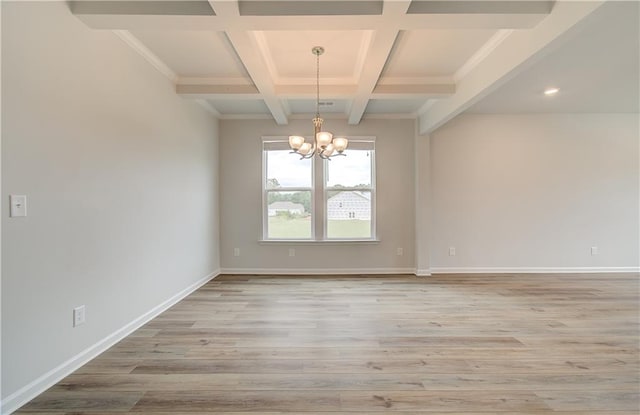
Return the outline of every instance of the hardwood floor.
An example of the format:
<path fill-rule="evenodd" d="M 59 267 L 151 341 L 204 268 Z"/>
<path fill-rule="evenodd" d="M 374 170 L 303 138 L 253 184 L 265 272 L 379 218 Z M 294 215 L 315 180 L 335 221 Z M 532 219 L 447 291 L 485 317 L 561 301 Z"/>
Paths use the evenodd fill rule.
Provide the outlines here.
<path fill-rule="evenodd" d="M 504 413 L 533 414 L 638 414 L 640 409 L 639 302 L 639 279 L 637 274 L 531 275 L 469 276 L 445 275 L 419 278 L 410 276 L 293 277 L 220 276 L 22 408 L 18 413 L 58 414 L 101 413 L 189 414 L 292 413 L 311 415 L 347 413 L 373 414 L 392 413 L 414 414 L 441 413 L 478 414 Z"/>

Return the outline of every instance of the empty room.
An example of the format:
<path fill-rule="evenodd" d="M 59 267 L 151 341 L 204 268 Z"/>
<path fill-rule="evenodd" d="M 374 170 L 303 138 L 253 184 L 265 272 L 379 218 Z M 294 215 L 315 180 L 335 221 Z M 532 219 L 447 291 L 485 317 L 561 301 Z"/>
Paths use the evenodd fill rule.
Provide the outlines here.
<path fill-rule="evenodd" d="M 636 415 L 640 410 L 640 3 L 636 1 L 412 0 L 151 0 L 21 1 L 0 1 L 1 41 L 1 414 L 140 414 L 154 415 L 255 414 L 505 414 Z"/>

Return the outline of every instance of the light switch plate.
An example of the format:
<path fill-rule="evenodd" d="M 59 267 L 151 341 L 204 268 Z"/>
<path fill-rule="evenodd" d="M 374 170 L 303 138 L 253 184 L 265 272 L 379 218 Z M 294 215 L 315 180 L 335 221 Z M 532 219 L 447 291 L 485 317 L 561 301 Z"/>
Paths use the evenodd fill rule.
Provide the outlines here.
<path fill-rule="evenodd" d="M 27 199 L 26 195 L 10 195 L 10 217 L 23 217 L 27 216 Z"/>

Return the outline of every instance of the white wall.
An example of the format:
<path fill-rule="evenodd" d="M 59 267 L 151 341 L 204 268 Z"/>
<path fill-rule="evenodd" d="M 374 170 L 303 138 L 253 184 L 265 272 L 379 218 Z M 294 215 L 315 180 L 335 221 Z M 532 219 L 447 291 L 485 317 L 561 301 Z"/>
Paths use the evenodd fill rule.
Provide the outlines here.
<path fill-rule="evenodd" d="M 344 121 L 330 119 L 325 121 L 325 129 L 335 133 L 356 136 L 376 136 L 377 202 L 377 231 L 380 243 L 354 244 L 259 243 L 262 236 L 262 192 L 261 187 L 262 173 L 262 136 L 287 136 L 291 134 L 312 131 L 312 124 L 310 120 L 291 120 L 287 126 L 278 126 L 271 120 L 224 120 L 220 122 L 221 192 L 221 262 L 223 270 L 238 272 L 374 272 L 413 272 L 415 267 L 414 254 L 415 239 L 414 234 L 414 120 L 364 120 L 359 126 L 350 126 Z M 240 257 L 233 257 L 233 248 L 240 248 Z M 399 257 L 396 253 L 398 247 L 403 247 L 404 255 Z M 296 248 L 295 257 L 289 257 L 289 248 Z"/>
<path fill-rule="evenodd" d="M 431 161 L 430 150 L 430 136 L 419 136 L 416 131 L 414 160 L 415 166 L 415 246 L 415 273 L 419 276 L 426 276 L 430 274 L 431 261 L 430 254 L 432 205 L 431 200 L 431 188 L 430 165 Z M 417 131 L 418 126 L 416 121 L 416 129 Z"/>
<path fill-rule="evenodd" d="M 432 271 L 445 270 L 512 269 L 533 270 L 537 268 L 566 269 L 639 267 L 639 135 L 637 114 L 587 114 L 473 115 L 460 116 L 432 134 L 430 138 L 432 208 L 431 263 Z M 591 256 L 591 246 L 599 247 L 599 255 Z M 456 247 L 456 256 L 448 256 L 449 246 Z"/>
<path fill-rule="evenodd" d="M 70 14 L 65 3 L 2 2 L 2 396 L 15 402 L 37 389 L 38 384 L 18 397 L 10 395 L 218 269 L 217 123 L 199 107 L 176 96 L 173 85 L 111 32 L 90 30 Z M 8 194 L 28 195 L 28 218 L 8 218 Z M 72 328 L 72 308 L 86 304 L 87 324 Z"/>

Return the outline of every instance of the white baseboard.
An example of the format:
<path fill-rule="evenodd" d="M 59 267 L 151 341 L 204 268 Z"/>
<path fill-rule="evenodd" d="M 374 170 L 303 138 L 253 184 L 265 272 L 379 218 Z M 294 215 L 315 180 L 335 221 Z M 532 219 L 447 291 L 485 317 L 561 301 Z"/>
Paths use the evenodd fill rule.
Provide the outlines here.
<path fill-rule="evenodd" d="M 640 267 L 434 267 L 425 269 L 405 268 L 324 268 L 241 268 L 223 268 L 220 273 L 225 274 L 248 275 L 347 275 L 376 274 L 412 274 L 418 276 L 430 276 L 434 274 L 486 274 L 490 273 L 497 274 L 559 273 L 640 273 Z"/>
<path fill-rule="evenodd" d="M 640 272 L 640 267 L 434 267 L 430 269 L 431 274 L 472 274 L 483 273 L 481 274 L 492 273 L 500 274 L 509 273 L 516 273 L 520 274 L 529 273 L 629 273 Z"/>
<path fill-rule="evenodd" d="M 223 268 L 221 271 L 222 274 L 259 275 L 345 275 L 368 274 L 415 274 L 415 268 L 294 268 Z"/>
<path fill-rule="evenodd" d="M 197 281 L 165 301 L 81 352 L 23 387 L 5 398 L 0 405 L 2 415 L 10 414 L 88 362 L 151 320 L 220 274 L 219 269 Z"/>

